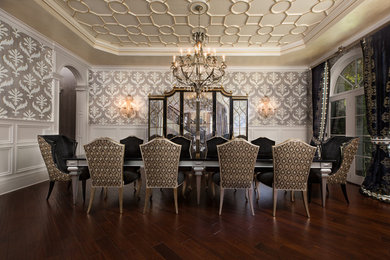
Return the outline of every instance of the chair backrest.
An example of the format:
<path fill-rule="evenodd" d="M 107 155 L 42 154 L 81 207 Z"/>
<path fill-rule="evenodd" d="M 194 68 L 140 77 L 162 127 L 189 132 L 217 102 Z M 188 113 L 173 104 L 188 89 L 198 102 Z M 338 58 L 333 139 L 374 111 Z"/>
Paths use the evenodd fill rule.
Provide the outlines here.
<path fill-rule="evenodd" d="M 206 148 L 206 153 L 205 157 L 214 159 L 218 158 L 217 145 L 219 145 L 228 142 L 228 140 L 222 137 L 218 136 L 215 136 L 206 141 L 206 145 L 207 149 Z"/>
<path fill-rule="evenodd" d="M 272 159 L 272 146 L 276 145 L 275 144 L 275 141 L 272 140 L 265 137 L 260 137 L 256 139 L 251 141 L 252 144 L 259 146 L 259 152 L 257 158 L 262 159 Z"/>
<path fill-rule="evenodd" d="M 331 160 L 335 160 L 335 161 L 332 165 L 332 172 L 334 173 L 338 171 L 341 165 L 342 161 L 342 148 L 351 141 L 354 137 L 339 136 L 336 136 L 329 138 L 326 142 L 322 144 L 321 155 L 322 155 L 322 159 Z"/>
<path fill-rule="evenodd" d="M 125 145 L 125 153 L 124 157 L 127 158 L 140 158 L 142 157 L 140 149 L 140 145 L 143 144 L 143 140 L 138 138 L 134 136 L 128 136 L 127 138 L 120 140 L 120 143 Z"/>
<path fill-rule="evenodd" d="M 185 138 L 187 137 L 180 136 L 176 136 L 169 140 L 172 141 L 174 143 L 181 145 L 181 148 L 180 159 L 188 159 L 192 158 L 191 152 L 192 140 Z"/>
<path fill-rule="evenodd" d="M 347 175 L 352 164 L 354 158 L 357 152 L 359 143 L 359 138 L 354 138 L 342 144 L 340 148 L 341 152 L 341 162 L 340 166 L 337 171 L 330 175 L 328 179 L 328 183 L 339 183 L 341 184 L 346 183 L 347 179 Z"/>
<path fill-rule="evenodd" d="M 311 146 L 300 140 L 289 140 L 273 147 L 274 180 L 273 184 L 275 189 L 290 190 L 296 190 L 305 191 L 307 188 L 308 177 L 311 165 L 316 151 L 316 147 Z"/>
<path fill-rule="evenodd" d="M 49 142 L 45 140 L 44 136 L 38 136 L 38 142 L 41 153 L 47 169 L 50 181 L 65 181 L 70 179 L 69 175 L 59 169 L 56 164 L 54 160 L 55 156 L 54 148 L 53 147 Z"/>
<path fill-rule="evenodd" d="M 241 138 L 247 140 L 248 140 L 248 137 L 245 135 L 240 135 L 233 137 L 236 138 Z"/>
<path fill-rule="evenodd" d="M 177 135 L 171 134 L 167 134 L 166 138 L 170 140 L 176 136 Z"/>
<path fill-rule="evenodd" d="M 177 180 L 181 149 L 181 145 L 176 144 L 164 138 L 156 138 L 147 143 L 140 146 L 143 160 L 146 180 L 146 188 L 175 188 L 179 185 Z"/>
<path fill-rule="evenodd" d="M 154 135 L 153 135 L 149 137 L 149 141 L 150 141 L 156 138 L 161 138 L 162 136 L 156 134 Z"/>
<path fill-rule="evenodd" d="M 91 185 L 94 187 L 101 187 L 110 186 L 119 187 L 123 186 L 123 170 L 124 156 L 125 146 L 122 144 L 116 142 L 109 138 L 105 137 L 103 138 L 99 138 L 85 145 L 84 146 L 87 161 L 92 181 Z"/>
<path fill-rule="evenodd" d="M 221 182 L 220 186 L 223 188 L 250 188 L 252 184 L 253 180 L 255 165 L 259 147 L 250 143 L 244 139 L 240 138 L 237 138 L 228 142 L 217 146 L 220 168 L 220 174 Z"/>
<path fill-rule="evenodd" d="M 64 135 L 40 135 L 51 147 L 52 155 L 54 162 L 58 169 L 62 171 L 63 172 L 68 173 L 67 167 L 66 164 L 66 159 L 69 158 L 73 157 L 76 153 L 77 143 L 76 141 Z"/>

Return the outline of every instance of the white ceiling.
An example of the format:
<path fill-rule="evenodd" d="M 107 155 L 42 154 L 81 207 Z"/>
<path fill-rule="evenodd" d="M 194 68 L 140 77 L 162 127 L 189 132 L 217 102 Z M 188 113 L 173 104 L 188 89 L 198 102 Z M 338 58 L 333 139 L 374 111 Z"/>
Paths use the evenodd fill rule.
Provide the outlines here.
<path fill-rule="evenodd" d="M 206 10 L 201 16 L 201 26 L 206 32 L 210 39 L 208 47 L 216 47 L 217 53 L 225 54 L 228 67 L 285 67 L 310 66 L 331 55 L 341 46 L 348 46 L 379 27 L 390 22 L 390 0 L 234 0 L 203 0 L 202 4 Z M 0 8 L 70 51 L 92 65 L 111 66 L 134 66 L 138 67 L 165 66 L 170 63 L 172 55 L 178 53 L 180 47 L 191 47 L 190 34 L 197 26 L 197 15 L 190 10 L 196 0 L 79 0 L 0 0 Z"/>
<path fill-rule="evenodd" d="M 200 26 L 209 37 L 208 46 L 222 48 L 225 53 L 229 54 L 236 53 L 239 47 L 240 53 L 281 55 L 283 51 L 301 47 L 356 1 L 356 0 L 215 0 L 192 1 L 184 0 L 44 0 L 49 7 L 62 17 L 87 40 L 93 44 L 95 48 L 118 54 L 157 55 L 166 55 L 166 51 L 174 50 L 178 47 L 186 47 L 191 46 L 190 38 L 191 34 L 198 26 L 198 15 L 194 7 L 200 4 L 203 8 L 200 18 Z"/>

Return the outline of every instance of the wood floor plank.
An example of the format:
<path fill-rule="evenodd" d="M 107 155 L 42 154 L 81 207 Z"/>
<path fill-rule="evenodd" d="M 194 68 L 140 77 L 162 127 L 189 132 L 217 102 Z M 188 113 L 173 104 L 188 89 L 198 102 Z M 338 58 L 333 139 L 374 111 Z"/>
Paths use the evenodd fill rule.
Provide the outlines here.
<path fill-rule="evenodd" d="M 125 258 L 138 259 L 254 259 L 258 258 L 265 259 L 352 259 L 356 258 L 383 259 L 390 258 L 390 205 L 362 196 L 355 185 L 347 185 L 350 204 L 346 204 L 339 186 L 331 186 L 326 208 L 322 208 L 318 185 L 313 186 L 312 201 L 309 205 L 311 219 L 306 217 L 301 195 L 297 194 L 294 202 L 289 201 L 289 194 L 279 193 L 276 217 L 272 217 L 272 189 L 261 185 L 260 200 L 254 202 L 255 216 L 251 215 L 250 208 L 243 191 L 226 191 L 222 215 L 218 216 L 219 198 L 218 190 L 214 199 L 207 190 L 202 189 L 201 203 L 197 206 L 195 190 L 188 192 L 186 199 L 179 197 L 179 214 L 175 215 L 172 191 L 166 190 L 153 192 L 153 199 L 147 213 L 143 215 L 144 195 L 144 188 L 141 193 L 141 201 L 134 197 L 132 184 L 124 188 L 124 207 L 123 214 L 119 214 L 117 190 L 109 190 L 107 200 L 98 189 L 90 214 L 86 215 L 86 206 L 80 197 L 76 205 L 72 205 L 72 193 L 65 184 L 56 184 L 50 199 L 46 201 L 48 183 L 46 182 L 0 196 L 0 259 L 121 259 Z M 89 183 L 87 189 L 87 201 L 89 197 Z"/>

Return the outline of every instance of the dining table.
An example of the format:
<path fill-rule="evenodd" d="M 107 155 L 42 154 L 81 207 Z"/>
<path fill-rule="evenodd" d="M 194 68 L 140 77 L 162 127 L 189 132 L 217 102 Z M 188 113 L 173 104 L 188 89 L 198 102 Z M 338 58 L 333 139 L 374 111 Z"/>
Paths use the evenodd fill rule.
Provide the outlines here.
<path fill-rule="evenodd" d="M 181 159 L 178 167 L 192 167 L 196 178 L 197 205 L 201 204 L 200 203 L 201 187 L 201 178 L 204 172 L 207 167 L 219 167 L 219 163 L 218 158 L 209 158 L 205 159 L 194 158 L 192 159 Z M 72 181 L 73 203 L 76 204 L 78 194 L 79 180 L 79 167 L 89 167 L 85 155 L 78 155 L 73 157 L 66 159 L 67 168 Z M 325 194 L 326 190 L 327 178 L 331 172 L 332 166 L 333 161 L 314 158 L 311 165 L 311 168 L 316 169 L 320 169 L 321 173 L 322 197 L 322 207 L 325 207 Z M 143 168 L 144 166 L 142 158 L 124 158 L 124 166 L 128 166 L 141 167 L 141 172 L 143 172 Z M 273 169 L 273 159 L 257 159 L 256 161 L 255 168 L 266 168 Z"/>

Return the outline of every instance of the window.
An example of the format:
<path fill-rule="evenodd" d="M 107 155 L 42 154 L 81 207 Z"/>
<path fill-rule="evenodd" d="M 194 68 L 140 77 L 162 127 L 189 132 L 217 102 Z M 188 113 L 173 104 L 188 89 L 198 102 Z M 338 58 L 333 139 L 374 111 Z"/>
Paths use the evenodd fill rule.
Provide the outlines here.
<path fill-rule="evenodd" d="M 330 117 L 329 132 L 330 136 L 355 136 L 360 138 L 359 148 L 353 165 L 348 176 L 348 181 L 355 183 L 360 185 L 363 180 L 370 162 L 371 154 L 371 140 L 367 130 L 367 126 L 365 108 L 365 102 L 363 84 L 363 71 L 361 54 L 360 50 L 356 50 L 341 57 L 332 68 L 331 75 Z"/>

